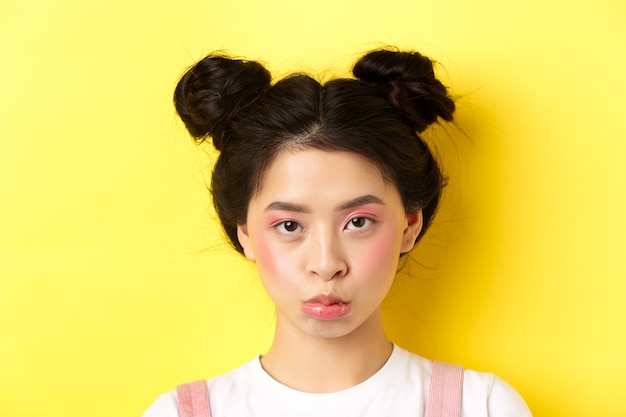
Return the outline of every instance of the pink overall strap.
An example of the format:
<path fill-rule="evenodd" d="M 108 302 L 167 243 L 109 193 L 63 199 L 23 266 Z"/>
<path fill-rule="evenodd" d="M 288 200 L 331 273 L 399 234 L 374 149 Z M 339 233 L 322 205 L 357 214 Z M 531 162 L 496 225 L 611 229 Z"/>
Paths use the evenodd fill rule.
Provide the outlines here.
<path fill-rule="evenodd" d="M 463 368 L 459 366 L 447 364 L 435 361 L 432 367 L 430 382 L 429 395 L 426 405 L 425 417 L 461 417 L 461 406 L 463 383 Z"/>
<path fill-rule="evenodd" d="M 207 381 L 201 380 L 186 384 L 177 386 L 178 405 L 179 415 L 181 417 L 210 417 L 210 413 L 208 399 Z"/>

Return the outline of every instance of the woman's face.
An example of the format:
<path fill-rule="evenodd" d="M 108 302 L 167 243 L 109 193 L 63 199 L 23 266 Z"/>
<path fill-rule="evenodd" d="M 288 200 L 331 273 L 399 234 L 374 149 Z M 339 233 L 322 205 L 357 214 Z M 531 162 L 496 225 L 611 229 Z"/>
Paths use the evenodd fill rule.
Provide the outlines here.
<path fill-rule="evenodd" d="M 400 254 L 411 249 L 421 228 L 422 221 L 421 212 L 406 213 L 396 187 L 384 181 L 377 167 L 362 157 L 352 153 L 307 149 L 281 152 L 266 171 L 260 191 L 250 202 L 246 224 L 238 227 L 238 235 L 246 256 L 256 262 L 261 279 L 268 294 L 277 307 L 277 331 L 301 332 L 315 337 L 332 338 L 348 335 L 373 320 L 379 320 L 380 306 L 394 279 Z"/>

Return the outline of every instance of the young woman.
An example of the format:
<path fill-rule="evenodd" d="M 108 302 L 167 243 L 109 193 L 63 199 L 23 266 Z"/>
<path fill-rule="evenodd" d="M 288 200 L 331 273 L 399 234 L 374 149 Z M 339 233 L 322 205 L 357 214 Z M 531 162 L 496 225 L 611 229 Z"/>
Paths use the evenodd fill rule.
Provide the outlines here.
<path fill-rule="evenodd" d="M 292 75 L 272 84 L 269 72 L 261 64 L 210 54 L 186 72 L 175 89 L 175 106 L 191 135 L 200 142 L 210 137 L 220 154 L 213 171 L 211 189 L 216 209 L 232 247 L 256 263 L 261 280 L 276 308 L 276 334 L 269 351 L 237 369 L 207 381 L 209 409 L 213 417 L 273 416 L 316 417 L 323 415 L 357 416 L 422 417 L 429 406 L 433 363 L 393 344 L 386 336 L 381 319 L 381 304 L 395 277 L 399 259 L 413 248 L 430 224 L 437 207 L 443 183 L 439 167 L 419 134 L 439 118 L 451 121 L 455 106 L 445 87 L 434 76 L 432 61 L 418 53 L 378 50 L 363 56 L 353 68 L 354 79 L 335 79 L 322 84 L 305 75 Z M 461 406 L 456 414 L 465 417 L 491 416 L 514 417 L 530 416 L 528 408 L 515 390 L 494 375 L 460 370 Z M 161 395 L 145 413 L 144 417 L 178 416 L 178 394 L 173 392 Z"/>

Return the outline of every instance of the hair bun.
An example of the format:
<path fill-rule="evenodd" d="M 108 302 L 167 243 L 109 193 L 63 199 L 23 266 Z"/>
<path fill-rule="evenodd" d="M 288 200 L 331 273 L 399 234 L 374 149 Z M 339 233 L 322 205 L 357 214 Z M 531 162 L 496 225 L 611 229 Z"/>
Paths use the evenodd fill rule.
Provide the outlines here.
<path fill-rule="evenodd" d="M 197 63 L 186 72 L 177 85 L 174 95 L 174 101 L 177 112 L 185 124 L 190 134 L 198 141 L 202 141 L 208 136 L 212 136 L 214 146 L 219 150 L 223 149 L 228 136 L 228 127 L 233 117 L 241 110 L 253 102 L 256 98 L 270 87 L 271 77 L 269 71 L 257 62 L 231 59 L 220 55 L 209 55 Z"/>
<path fill-rule="evenodd" d="M 455 108 L 454 101 L 449 97 L 446 87 L 434 76 L 433 62 L 428 58 L 416 52 L 400 52 L 385 50 L 378 50 L 369 53 L 362 57 L 354 66 L 353 73 L 356 78 L 378 87 L 385 93 L 392 104 L 396 107 L 415 130 L 421 132 L 440 117 L 445 120 L 450 121 Z"/>

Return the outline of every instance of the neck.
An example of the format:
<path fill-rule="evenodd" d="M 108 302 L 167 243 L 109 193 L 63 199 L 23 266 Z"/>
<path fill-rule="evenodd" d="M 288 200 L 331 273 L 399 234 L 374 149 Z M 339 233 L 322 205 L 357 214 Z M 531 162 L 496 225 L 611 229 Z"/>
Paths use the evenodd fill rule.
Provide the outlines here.
<path fill-rule="evenodd" d="M 283 384 L 300 391 L 316 393 L 334 392 L 349 388 L 366 380 L 379 370 L 388 359 L 392 351 L 392 345 L 385 335 L 379 311 L 357 329 L 339 337 L 321 337 L 302 333 L 278 319 L 276 326 L 276 334 L 272 345 L 266 355 L 261 358 L 262 367 L 275 379 Z"/>

